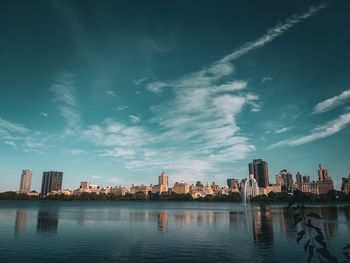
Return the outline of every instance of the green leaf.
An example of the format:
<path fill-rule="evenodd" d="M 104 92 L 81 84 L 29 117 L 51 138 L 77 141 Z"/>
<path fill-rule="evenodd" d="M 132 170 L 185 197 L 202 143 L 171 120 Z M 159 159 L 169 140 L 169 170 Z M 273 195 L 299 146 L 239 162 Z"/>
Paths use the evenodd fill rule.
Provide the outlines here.
<path fill-rule="evenodd" d="M 303 230 L 299 232 L 298 231 L 297 238 L 297 242 L 298 244 L 303 237 L 305 233 L 305 231 Z"/>
<path fill-rule="evenodd" d="M 309 213 L 307 216 L 319 219 L 321 219 L 321 218 L 318 214 L 314 213 Z"/>
<path fill-rule="evenodd" d="M 302 218 L 299 214 L 295 214 L 293 215 L 295 224 L 296 226 L 301 220 L 302 222 Z"/>
<path fill-rule="evenodd" d="M 315 238 L 315 239 L 318 243 L 319 244 L 324 248 L 326 249 L 327 247 L 327 245 L 324 241 L 323 236 L 322 236 L 318 234 Z"/>
<path fill-rule="evenodd" d="M 304 246 L 304 251 L 306 252 L 308 248 L 310 241 L 310 239 L 309 239 Z"/>
<path fill-rule="evenodd" d="M 317 248 L 317 251 L 320 255 L 328 260 L 328 262 L 333 263 L 334 263 L 338 262 L 336 258 L 330 254 L 329 250 L 325 248 Z"/>
<path fill-rule="evenodd" d="M 309 251 L 308 262 L 311 262 L 311 260 L 314 254 L 314 245 L 310 245 L 309 247 Z"/>
<path fill-rule="evenodd" d="M 350 257 L 349 253 L 345 252 L 343 252 L 343 253 L 348 261 L 349 259 L 350 261 Z"/>

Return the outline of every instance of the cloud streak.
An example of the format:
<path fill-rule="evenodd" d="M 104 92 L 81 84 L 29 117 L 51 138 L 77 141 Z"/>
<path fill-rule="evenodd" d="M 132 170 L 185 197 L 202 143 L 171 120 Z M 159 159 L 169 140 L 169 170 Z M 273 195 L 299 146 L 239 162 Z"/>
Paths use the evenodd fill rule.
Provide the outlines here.
<path fill-rule="evenodd" d="M 60 112 L 61 116 L 67 121 L 68 126 L 66 129 L 66 133 L 70 133 L 74 130 L 79 129 L 81 124 L 81 117 L 78 111 L 78 105 L 76 100 L 74 82 L 75 75 L 68 72 L 61 72 L 57 73 L 53 84 L 51 85 L 50 90 L 54 95 L 54 100 L 58 105 L 57 107 Z"/>
<path fill-rule="evenodd" d="M 345 90 L 340 94 L 338 95 L 321 102 L 315 105 L 312 113 L 315 114 L 323 113 L 329 111 L 350 101 L 350 89 L 346 90 Z"/>
<path fill-rule="evenodd" d="M 338 118 L 331 121 L 321 126 L 314 128 L 310 134 L 308 135 L 293 139 L 284 140 L 270 146 L 269 149 L 275 148 L 281 146 L 296 146 L 308 143 L 317 140 L 330 136 L 339 132 L 348 126 L 350 122 L 350 113 L 346 113 L 339 116 Z"/>

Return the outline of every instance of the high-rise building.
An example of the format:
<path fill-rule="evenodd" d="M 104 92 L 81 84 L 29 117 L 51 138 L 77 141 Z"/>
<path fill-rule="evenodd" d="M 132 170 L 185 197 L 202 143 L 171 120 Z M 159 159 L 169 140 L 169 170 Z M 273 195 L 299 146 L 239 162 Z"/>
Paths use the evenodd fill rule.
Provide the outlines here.
<path fill-rule="evenodd" d="M 306 175 L 302 177 L 302 182 L 305 183 L 310 183 L 310 176 L 306 176 Z"/>
<path fill-rule="evenodd" d="M 46 196 L 49 192 L 54 191 L 61 191 L 62 189 L 63 172 L 53 171 L 49 171 L 47 172 L 43 172 L 42 182 L 41 189 L 41 194 L 42 196 Z"/>
<path fill-rule="evenodd" d="M 249 175 L 253 174 L 257 182 L 259 187 L 267 188 L 265 187 L 269 185 L 268 169 L 268 165 L 267 162 L 266 162 L 261 159 L 256 159 L 251 163 L 249 163 Z"/>
<path fill-rule="evenodd" d="M 346 193 L 344 194 L 349 194 L 350 190 L 350 175 L 349 173 L 348 178 L 344 178 L 343 176 L 342 180 L 342 184 L 341 188 L 342 192 Z"/>
<path fill-rule="evenodd" d="M 319 180 L 320 182 L 327 181 L 331 181 L 331 178 L 328 173 L 328 170 L 324 168 L 320 163 L 319 166 L 318 172 Z"/>
<path fill-rule="evenodd" d="M 232 179 L 227 179 L 227 185 L 229 188 L 238 187 L 239 187 L 239 179 L 238 179 L 230 178 Z"/>
<path fill-rule="evenodd" d="M 20 187 L 19 192 L 24 193 L 29 193 L 30 191 L 31 186 L 32 172 L 31 170 L 22 170 L 21 180 L 20 183 Z"/>
<path fill-rule="evenodd" d="M 299 187 L 301 187 L 302 181 L 302 176 L 299 171 L 298 171 L 296 175 L 296 182 Z"/>
<path fill-rule="evenodd" d="M 283 190 L 284 188 L 284 191 L 292 192 L 293 188 L 293 180 L 292 173 L 284 169 L 279 174 L 279 178 L 283 179 L 282 180 L 282 185 L 281 183 L 282 189 Z M 276 179 L 277 181 L 277 177 L 276 175 Z"/>
<path fill-rule="evenodd" d="M 88 181 L 82 181 L 80 184 L 80 189 L 84 189 L 85 190 L 90 189 L 90 182 Z"/>
<path fill-rule="evenodd" d="M 158 184 L 161 185 L 166 185 L 164 186 L 168 187 L 168 177 L 164 172 L 164 170 L 161 175 L 161 176 L 158 177 Z"/>
<path fill-rule="evenodd" d="M 329 190 L 334 190 L 334 187 L 333 182 L 331 177 L 330 175 L 329 177 L 328 170 L 324 168 L 320 163 L 319 166 L 318 172 L 319 180 L 317 183 L 317 192 L 319 195 L 323 194 L 327 194 Z"/>

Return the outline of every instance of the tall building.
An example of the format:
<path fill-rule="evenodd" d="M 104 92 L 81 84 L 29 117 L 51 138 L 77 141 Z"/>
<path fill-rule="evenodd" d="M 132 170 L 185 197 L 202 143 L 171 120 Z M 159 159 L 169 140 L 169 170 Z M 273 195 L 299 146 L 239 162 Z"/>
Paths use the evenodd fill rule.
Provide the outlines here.
<path fill-rule="evenodd" d="M 20 183 L 20 187 L 19 192 L 24 193 L 29 193 L 30 191 L 31 186 L 32 172 L 31 170 L 22 170 L 21 180 Z"/>
<path fill-rule="evenodd" d="M 168 177 L 164 172 L 164 170 L 161 175 L 161 176 L 158 177 L 158 184 L 161 185 L 166 185 L 164 186 L 168 187 Z"/>
<path fill-rule="evenodd" d="M 319 180 L 320 182 L 327 181 L 331 181 L 331 178 L 328 173 L 328 170 L 324 168 L 320 163 L 319 166 L 318 172 Z"/>
<path fill-rule="evenodd" d="M 344 194 L 349 194 L 350 190 L 350 175 L 349 173 L 348 178 L 344 178 L 343 176 L 342 180 L 342 184 L 341 188 L 342 192 L 346 193 Z"/>
<path fill-rule="evenodd" d="M 253 175 L 254 174 L 251 174 L 249 179 L 248 180 L 247 189 L 246 187 L 247 195 L 247 196 L 251 197 L 255 197 L 255 196 L 259 195 L 259 189 L 258 184 L 256 180 Z"/>
<path fill-rule="evenodd" d="M 306 175 L 302 177 L 302 182 L 305 183 L 310 183 L 310 176 L 306 176 Z"/>
<path fill-rule="evenodd" d="M 239 179 L 230 178 L 232 179 L 227 179 L 227 186 L 230 188 L 239 187 Z"/>
<path fill-rule="evenodd" d="M 328 170 L 324 168 L 320 163 L 319 166 L 318 172 L 319 180 L 317 183 L 317 192 L 319 195 L 323 194 L 327 194 L 329 190 L 334 190 L 334 187 L 333 182 L 331 177 L 330 175 L 329 177 Z"/>
<path fill-rule="evenodd" d="M 282 185 L 282 190 L 285 189 L 285 191 L 292 192 L 293 188 L 293 180 L 292 173 L 284 169 L 278 174 L 280 175 L 275 177 L 277 181 L 277 177 L 280 178 L 281 178 L 282 182 L 281 187 Z"/>
<path fill-rule="evenodd" d="M 266 162 L 261 159 L 257 159 L 250 163 L 249 164 L 249 175 L 253 174 L 257 182 L 259 187 L 267 188 L 265 187 L 269 185 L 268 169 L 268 165 L 267 162 Z"/>
<path fill-rule="evenodd" d="M 47 172 L 43 172 L 42 182 L 41 189 L 41 194 L 42 196 L 46 196 L 49 192 L 54 191 L 61 191 L 62 189 L 63 172 L 53 171 L 49 171 Z"/>
<path fill-rule="evenodd" d="M 298 171 L 296 175 L 296 182 L 299 187 L 301 187 L 302 183 L 302 176 L 299 171 Z"/>

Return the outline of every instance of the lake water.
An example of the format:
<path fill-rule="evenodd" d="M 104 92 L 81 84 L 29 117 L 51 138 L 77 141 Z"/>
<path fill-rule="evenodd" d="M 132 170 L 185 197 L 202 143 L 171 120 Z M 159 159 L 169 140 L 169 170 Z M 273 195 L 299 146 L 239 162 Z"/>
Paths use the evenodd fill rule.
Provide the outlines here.
<path fill-rule="evenodd" d="M 296 245 L 296 229 L 293 224 L 291 215 L 285 212 L 284 205 L 254 205 L 248 209 L 240 204 L 231 203 L 171 202 L 0 202 L 0 262 L 107 262 L 266 262 L 306 262 L 307 256 L 303 249 L 303 244 Z M 315 221 L 323 230 L 332 253 L 342 260 L 342 248 L 350 242 L 350 206 L 334 205 L 309 207 L 312 211 L 317 213 L 324 219 Z"/>

